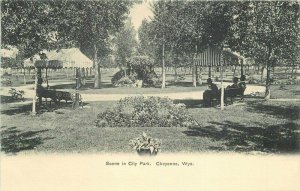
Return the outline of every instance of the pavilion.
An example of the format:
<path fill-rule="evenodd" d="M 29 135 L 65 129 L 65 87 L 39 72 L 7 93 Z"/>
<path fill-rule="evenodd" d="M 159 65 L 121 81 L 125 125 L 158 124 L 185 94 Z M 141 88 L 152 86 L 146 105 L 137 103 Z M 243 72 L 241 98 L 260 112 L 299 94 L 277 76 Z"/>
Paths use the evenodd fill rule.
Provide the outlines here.
<path fill-rule="evenodd" d="M 46 69 L 46 73 L 47 87 L 48 89 L 47 70 L 50 69 L 73 68 L 76 70 L 76 90 L 75 107 L 79 106 L 78 105 L 79 97 L 79 83 L 80 69 L 84 71 L 87 70 L 91 70 L 93 67 L 93 62 L 77 48 L 72 48 L 68 49 L 61 49 L 57 51 L 54 50 L 50 51 L 42 51 L 39 55 L 35 55 L 31 58 L 24 60 L 24 68 L 34 67 L 36 72 L 35 79 L 35 94 L 33 100 L 32 114 L 36 114 L 36 101 L 37 89 L 38 85 L 41 85 L 38 79 L 41 78 L 42 69 Z"/>
<path fill-rule="evenodd" d="M 197 67 L 208 67 L 208 77 L 211 77 L 211 68 L 214 67 L 218 67 L 220 68 L 221 78 L 221 109 L 223 109 L 224 105 L 224 96 L 223 77 L 224 67 L 238 65 L 242 66 L 241 67 L 241 75 L 243 75 L 243 66 L 245 62 L 246 58 L 240 54 L 236 52 L 232 51 L 228 48 L 220 49 L 213 47 L 209 47 L 202 52 L 196 55 L 195 56 L 193 60 L 193 84 L 196 88 L 198 74 Z"/>

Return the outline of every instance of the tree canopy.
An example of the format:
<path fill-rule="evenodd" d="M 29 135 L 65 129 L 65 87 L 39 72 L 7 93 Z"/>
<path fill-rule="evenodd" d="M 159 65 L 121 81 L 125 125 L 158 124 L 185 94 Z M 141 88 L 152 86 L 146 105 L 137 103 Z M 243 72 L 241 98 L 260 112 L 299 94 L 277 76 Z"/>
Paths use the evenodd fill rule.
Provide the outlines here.
<path fill-rule="evenodd" d="M 2 46 L 9 45 L 24 49 L 26 57 L 30 57 L 42 50 L 47 49 L 56 49 L 64 47 L 76 46 L 89 56 L 93 58 L 95 69 L 95 87 L 99 87 L 101 78 L 100 74 L 98 58 L 107 56 L 110 52 L 109 40 L 110 36 L 118 32 L 123 25 L 129 11 L 130 6 L 134 3 L 133 1 L 113 0 L 91 1 L 67 1 L 69 0 L 56 1 L 52 0 L 48 1 L 1 1 L 1 10 L 2 16 L 1 20 L 3 27 L 1 28 L 2 36 Z"/>

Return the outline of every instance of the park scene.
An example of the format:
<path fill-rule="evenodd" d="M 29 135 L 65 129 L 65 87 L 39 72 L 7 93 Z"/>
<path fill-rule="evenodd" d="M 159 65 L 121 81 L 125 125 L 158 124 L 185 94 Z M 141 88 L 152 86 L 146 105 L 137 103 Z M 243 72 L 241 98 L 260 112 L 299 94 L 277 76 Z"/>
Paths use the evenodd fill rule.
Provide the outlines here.
<path fill-rule="evenodd" d="M 210 152 L 223 153 L 240 153 L 264 155 L 275 154 L 299 154 L 300 148 L 300 3 L 296 1 L 183 1 L 179 0 L 139 1 L 112 0 L 90 1 L 16 1 L 2 0 L 1 5 L 1 83 L 0 92 L 1 108 L 1 153 L 12 155 L 23 153 L 126 153 L 146 155 L 155 155 L 161 153 L 206 153 Z"/>

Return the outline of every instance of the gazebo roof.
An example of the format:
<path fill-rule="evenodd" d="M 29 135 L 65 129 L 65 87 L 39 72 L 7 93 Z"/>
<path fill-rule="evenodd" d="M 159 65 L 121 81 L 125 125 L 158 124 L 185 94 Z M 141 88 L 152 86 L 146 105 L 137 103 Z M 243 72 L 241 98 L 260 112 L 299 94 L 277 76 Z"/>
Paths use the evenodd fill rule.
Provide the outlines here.
<path fill-rule="evenodd" d="M 38 65 L 45 67 L 52 67 L 57 68 L 61 67 L 66 68 L 92 68 L 93 66 L 93 62 L 77 48 L 71 48 L 69 49 L 61 49 L 57 51 L 56 50 L 48 51 L 43 51 L 43 52 L 46 56 L 46 57 L 45 61 L 49 61 L 47 65 L 46 62 L 40 62 Z M 31 58 L 29 58 L 24 61 L 24 67 L 32 67 L 36 66 L 34 62 L 41 61 L 41 59 L 39 55 L 35 55 Z"/>
<path fill-rule="evenodd" d="M 223 66 L 234 65 L 238 65 L 239 63 L 239 59 L 246 60 L 247 60 L 245 57 L 238 53 L 230 50 L 231 49 L 225 49 L 221 50 L 216 48 L 210 48 L 210 47 L 198 54 L 197 55 L 194 59 L 195 64 L 199 66 L 218 66 L 225 65 Z M 248 64 L 250 63 L 249 61 Z M 242 63 L 245 64 L 247 63 Z"/>

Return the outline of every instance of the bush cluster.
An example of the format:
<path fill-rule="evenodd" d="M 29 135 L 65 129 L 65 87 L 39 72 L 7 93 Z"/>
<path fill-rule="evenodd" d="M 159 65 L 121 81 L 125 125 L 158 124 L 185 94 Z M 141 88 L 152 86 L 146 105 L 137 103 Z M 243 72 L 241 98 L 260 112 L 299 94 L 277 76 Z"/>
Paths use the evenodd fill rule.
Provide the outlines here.
<path fill-rule="evenodd" d="M 196 121 L 188 114 L 184 104 L 173 104 L 172 100 L 167 98 L 153 97 L 148 97 L 139 96 L 135 97 L 129 97 L 122 99 L 113 107 L 108 109 L 97 116 L 96 125 L 98 127 L 191 127 L 197 125 Z"/>
<path fill-rule="evenodd" d="M 140 57 L 135 57 L 131 59 L 133 60 L 128 61 L 126 69 L 123 69 L 115 74 L 111 80 L 111 81 L 113 85 L 118 87 L 123 86 L 136 86 L 136 84 L 137 80 L 142 81 L 142 86 L 145 87 L 154 87 L 159 85 L 160 81 L 157 75 L 154 70 L 154 65 L 153 61 L 149 58 L 144 56 L 138 56 Z"/>

